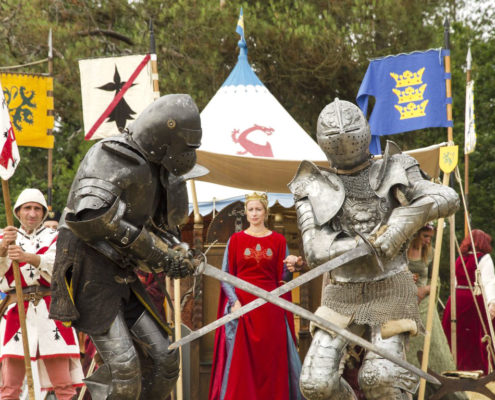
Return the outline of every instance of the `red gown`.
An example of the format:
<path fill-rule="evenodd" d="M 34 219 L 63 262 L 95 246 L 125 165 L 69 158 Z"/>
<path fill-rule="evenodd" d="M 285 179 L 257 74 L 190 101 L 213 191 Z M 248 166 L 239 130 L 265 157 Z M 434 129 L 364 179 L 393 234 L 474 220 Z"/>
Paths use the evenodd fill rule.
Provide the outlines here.
<path fill-rule="evenodd" d="M 471 291 L 468 289 L 456 288 L 457 336 L 457 369 L 466 371 L 483 369 L 486 375 L 488 372 L 488 361 L 487 356 L 486 343 L 482 343 L 483 332 Z M 442 320 L 442 325 L 450 346 L 451 344 L 451 300 L 449 296 Z M 474 286 L 475 278 L 476 264 L 474 254 L 468 254 L 463 257 L 470 280 Z M 456 260 L 455 271 L 458 286 L 469 286 L 460 257 Z M 482 296 L 478 295 L 476 298 L 486 326 L 488 330 L 485 308 L 483 302 Z M 477 256 L 479 261 L 484 254 L 478 252 Z"/>
<path fill-rule="evenodd" d="M 239 318 L 228 376 L 224 400 L 287 399 L 291 398 L 289 386 L 289 371 L 288 340 L 295 340 L 293 316 L 277 306 L 268 303 Z M 269 291 L 276 289 L 280 285 L 283 269 L 283 261 L 286 255 L 286 242 L 283 235 L 273 232 L 265 237 L 253 237 L 241 231 L 231 236 L 228 247 L 228 263 L 229 273 Z M 219 400 L 225 369 L 227 354 L 225 343 L 225 328 L 221 327 L 216 331 L 209 400 Z M 235 289 L 238 300 L 244 305 L 256 299 L 256 297 L 241 290 Z M 223 316 L 228 298 L 221 289 L 218 313 L 218 317 Z M 286 318 L 292 334 L 287 334 Z"/>

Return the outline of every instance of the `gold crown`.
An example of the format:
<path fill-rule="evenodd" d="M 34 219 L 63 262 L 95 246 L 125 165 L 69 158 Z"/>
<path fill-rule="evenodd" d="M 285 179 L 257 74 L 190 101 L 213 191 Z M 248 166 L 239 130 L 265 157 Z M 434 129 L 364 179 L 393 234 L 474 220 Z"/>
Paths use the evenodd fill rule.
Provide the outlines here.
<path fill-rule="evenodd" d="M 396 105 L 394 107 L 399 111 L 401 115 L 400 120 L 408 119 L 412 118 L 421 117 L 426 115 L 425 110 L 429 100 L 425 100 L 420 104 L 416 105 L 415 103 L 409 103 L 408 105 L 404 107 Z"/>
<path fill-rule="evenodd" d="M 416 89 L 410 86 L 403 90 L 402 91 L 397 89 L 391 89 L 397 95 L 399 104 L 406 103 L 423 100 L 423 97 L 427 84 L 423 84 L 422 86 Z"/>
<path fill-rule="evenodd" d="M 253 192 L 245 195 L 245 203 L 246 205 L 249 201 L 256 200 L 260 201 L 265 207 L 267 210 L 268 208 L 268 198 L 266 193 L 260 192 Z"/>
<path fill-rule="evenodd" d="M 390 73 L 390 75 L 396 82 L 396 86 L 397 88 L 401 87 L 405 87 L 415 85 L 422 84 L 422 76 L 425 70 L 425 66 L 416 72 L 412 72 L 408 70 L 404 71 L 402 75 L 399 75 L 395 73 Z"/>

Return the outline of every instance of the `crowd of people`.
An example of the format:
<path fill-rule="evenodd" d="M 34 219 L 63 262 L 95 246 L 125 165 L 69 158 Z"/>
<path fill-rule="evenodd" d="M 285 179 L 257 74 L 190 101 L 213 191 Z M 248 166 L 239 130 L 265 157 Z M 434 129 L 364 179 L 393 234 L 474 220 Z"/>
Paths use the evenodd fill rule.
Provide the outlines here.
<path fill-rule="evenodd" d="M 166 399 L 178 379 L 178 352 L 169 349 L 171 330 L 164 318 L 160 281 L 192 275 L 201 256 L 182 241 L 177 228 L 187 214 L 187 193 L 182 175 L 197 173 L 195 150 L 202 140 L 199 112 L 189 95 L 168 95 L 157 100 L 144 111 L 122 136 L 106 139 L 94 145 L 80 164 L 59 226 L 57 216 L 50 215 L 45 198 L 38 189 L 26 188 L 15 202 L 14 213 L 21 226 L 4 226 L 0 240 L 0 290 L 8 295 L 0 305 L 1 399 L 19 399 L 25 373 L 24 354 L 13 269 L 19 263 L 31 362 L 37 363 L 40 385 L 62 400 L 74 399 L 83 383 L 78 332 L 86 334 L 86 343 L 101 360 L 95 372 L 84 380 L 93 399 Z M 347 253 L 328 275 L 316 316 L 369 341 L 369 346 L 418 365 L 416 351 L 421 351 L 430 295 L 429 270 L 434 254 L 432 239 L 436 230 L 430 222 L 450 215 L 460 207 L 455 190 L 426 180 L 417 162 L 389 141 L 382 160 L 374 160 L 369 153 L 370 131 L 364 115 L 354 104 L 336 99 L 322 110 L 317 125 L 317 139 L 330 164 L 324 168 L 303 160 L 289 188 L 293 196 L 304 255 L 290 255 L 285 237 L 267 226 L 269 210 L 267 194 L 255 192 L 245 196 L 245 214 L 249 227 L 232 235 L 226 245 L 221 270 L 270 292 L 292 279 L 292 274 L 305 266 L 313 268 Z M 292 314 L 269 302 L 216 330 L 209 394 L 209 400 L 278 399 L 409 399 L 420 383 L 417 374 L 372 351 L 361 352 L 356 382 L 346 381 L 343 372 L 351 353 L 350 341 L 317 321 L 311 325 L 313 339 L 302 364 Z M 491 320 L 495 315 L 495 276 L 490 235 L 476 228 L 462 241 L 456 265 L 457 359 L 451 357 L 451 299 L 447 303 L 442 321 L 435 308 L 433 317 L 431 367 L 438 372 L 455 369 L 493 371 L 495 357 L 489 340 Z M 234 312 L 257 297 L 222 281 L 218 306 L 218 318 Z M 449 394 L 449 399 L 461 399 L 464 394 Z"/>

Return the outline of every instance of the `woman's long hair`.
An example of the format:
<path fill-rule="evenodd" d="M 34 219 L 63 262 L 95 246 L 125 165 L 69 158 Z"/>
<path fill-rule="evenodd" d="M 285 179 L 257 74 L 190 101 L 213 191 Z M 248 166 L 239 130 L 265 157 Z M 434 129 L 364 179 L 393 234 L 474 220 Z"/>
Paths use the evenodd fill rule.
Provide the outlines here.
<path fill-rule="evenodd" d="M 479 229 L 472 230 L 472 235 L 476 252 L 480 252 L 486 254 L 491 253 L 492 249 L 491 243 L 492 239 L 490 235 Z M 465 255 L 473 251 L 471 242 L 471 238 L 469 233 L 463 240 L 460 246 L 460 250 L 463 255 Z"/>
<path fill-rule="evenodd" d="M 422 245 L 420 236 L 421 232 L 431 231 L 434 233 L 436 228 L 431 224 L 426 224 L 416 233 L 411 242 L 410 246 L 416 249 L 421 248 L 421 260 L 426 263 L 430 259 L 432 251 L 432 242 L 426 245 Z"/>

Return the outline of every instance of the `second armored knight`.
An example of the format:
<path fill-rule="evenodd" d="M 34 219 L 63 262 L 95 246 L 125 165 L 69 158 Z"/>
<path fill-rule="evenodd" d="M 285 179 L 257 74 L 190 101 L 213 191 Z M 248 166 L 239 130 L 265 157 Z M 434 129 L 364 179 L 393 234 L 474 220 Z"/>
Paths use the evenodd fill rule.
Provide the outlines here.
<path fill-rule="evenodd" d="M 310 266 L 317 266 L 366 242 L 374 249 L 369 256 L 346 264 L 331 273 L 330 282 L 324 289 L 322 304 L 316 314 L 358 334 L 367 335 L 374 344 L 404 358 L 404 347 L 407 336 L 416 333 L 420 324 L 417 305 L 416 288 L 407 266 L 405 251 L 407 243 L 414 233 L 428 221 L 450 215 L 456 211 L 459 202 L 457 194 L 450 188 L 433 183 L 426 179 L 415 159 L 401 152 L 395 144 L 388 142 L 383 159 L 376 161 L 371 158 L 368 148 L 371 137 L 368 123 L 359 108 L 349 102 L 336 99 L 322 110 L 317 123 L 317 141 L 329 160 L 329 168 L 320 168 L 308 161 L 303 161 L 289 187 L 295 197 L 298 222 L 302 235 L 305 254 Z M 339 368 L 348 342 L 341 337 L 313 325 L 313 341 L 304 361 L 300 382 L 302 393 L 307 399 L 330 399 L 349 400 L 357 398 L 350 386 L 341 376 Z M 395 400 L 408 398 L 407 392 L 414 393 L 418 385 L 418 377 L 373 353 L 367 353 L 359 373 L 359 385 L 368 400 Z"/>

